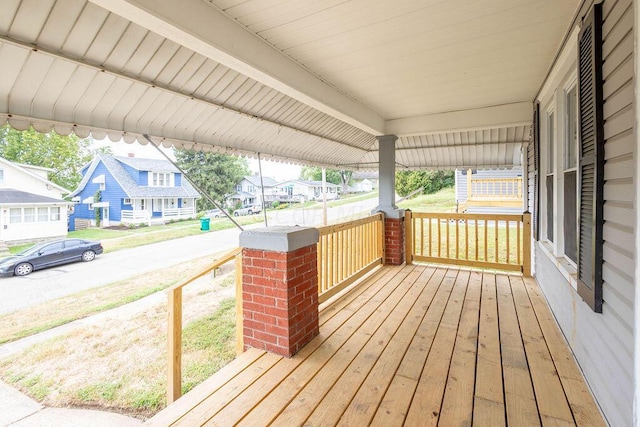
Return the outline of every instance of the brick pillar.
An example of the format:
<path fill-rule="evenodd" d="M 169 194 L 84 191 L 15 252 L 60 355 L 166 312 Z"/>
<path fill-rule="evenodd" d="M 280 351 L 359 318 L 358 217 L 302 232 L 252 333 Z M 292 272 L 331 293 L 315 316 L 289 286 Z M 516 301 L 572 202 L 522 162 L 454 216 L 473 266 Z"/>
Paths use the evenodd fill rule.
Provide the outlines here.
<path fill-rule="evenodd" d="M 385 212 L 385 218 L 384 222 L 385 226 L 384 232 L 385 240 L 385 265 L 399 265 L 405 263 L 405 237 L 404 210 L 398 210 L 394 212 Z"/>
<path fill-rule="evenodd" d="M 272 228 L 245 231 L 241 233 L 240 244 L 243 248 L 242 270 L 243 300 L 243 326 L 244 346 L 262 349 L 282 356 L 291 357 L 319 334 L 318 309 L 317 254 L 318 230 L 314 228 L 294 227 L 270 227 Z"/>

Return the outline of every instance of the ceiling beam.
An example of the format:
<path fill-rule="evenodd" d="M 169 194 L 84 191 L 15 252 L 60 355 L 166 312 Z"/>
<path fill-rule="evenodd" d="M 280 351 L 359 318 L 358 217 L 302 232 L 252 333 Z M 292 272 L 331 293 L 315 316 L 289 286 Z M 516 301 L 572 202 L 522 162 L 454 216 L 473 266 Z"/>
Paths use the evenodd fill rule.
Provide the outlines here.
<path fill-rule="evenodd" d="M 372 110 L 337 90 L 267 43 L 247 30 L 222 12 L 200 0 L 89 0 L 97 5 L 249 77 L 320 111 L 374 135 L 385 135 L 385 120 Z"/>
<path fill-rule="evenodd" d="M 474 130 L 481 130 L 515 126 L 531 125 L 533 112 L 531 102 L 520 102 L 510 104 L 450 112 L 433 114 L 422 116 L 389 120 L 386 127 L 387 133 L 398 135 L 399 137 L 440 133 L 459 132 Z"/>

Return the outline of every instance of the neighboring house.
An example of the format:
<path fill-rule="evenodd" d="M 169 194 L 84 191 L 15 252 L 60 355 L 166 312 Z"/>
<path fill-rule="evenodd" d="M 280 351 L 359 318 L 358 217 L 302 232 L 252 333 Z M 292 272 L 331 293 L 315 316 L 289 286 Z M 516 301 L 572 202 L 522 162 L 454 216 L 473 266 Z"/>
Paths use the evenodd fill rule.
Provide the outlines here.
<path fill-rule="evenodd" d="M 18 244 L 67 236 L 67 210 L 72 203 L 63 200 L 62 196 L 69 193 L 70 191 L 48 180 L 47 175 L 51 169 L 16 163 L 0 158 L 0 240 L 8 244 Z"/>
<path fill-rule="evenodd" d="M 262 205 L 263 193 L 262 189 L 264 186 L 264 198 L 267 203 L 275 200 L 272 196 L 277 183 L 273 178 L 267 177 L 262 177 L 262 179 L 257 175 L 252 176 L 245 176 L 236 186 L 236 191 L 237 192 L 226 198 L 229 204 L 234 205 L 239 202 L 242 207 L 250 206 L 256 204 Z"/>
<path fill-rule="evenodd" d="M 93 160 L 82 169 L 83 178 L 79 186 L 71 195 L 77 204 L 71 218 L 70 228 L 75 229 L 76 225 L 80 226 L 95 225 L 96 219 L 95 209 L 100 209 L 101 225 L 105 227 L 121 223 L 149 223 L 153 220 L 164 221 L 172 219 L 195 218 L 196 210 L 196 200 L 201 197 L 195 189 L 169 161 L 129 157 L 116 157 L 99 153 Z M 99 192 L 99 201 L 94 200 Z"/>
<path fill-rule="evenodd" d="M 379 176 L 378 172 L 354 172 L 351 178 L 349 187 L 348 188 L 350 193 L 365 192 L 370 192 L 376 190 L 378 187 Z"/>
<path fill-rule="evenodd" d="M 284 196 L 288 197 L 290 201 L 322 200 L 322 193 L 323 185 L 322 181 L 294 180 L 289 180 L 277 184 L 275 188 L 275 196 Z M 333 200 L 338 198 L 339 190 L 340 186 L 326 182 L 327 193 L 326 196 L 327 200 Z"/>
<path fill-rule="evenodd" d="M 522 169 L 518 168 L 511 169 L 485 169 L 481 170 L 469 169 L 455 169 L 455 195 L 458 212 L 479 213 L 518 213 L 524 211 L 523 198 Z"/>

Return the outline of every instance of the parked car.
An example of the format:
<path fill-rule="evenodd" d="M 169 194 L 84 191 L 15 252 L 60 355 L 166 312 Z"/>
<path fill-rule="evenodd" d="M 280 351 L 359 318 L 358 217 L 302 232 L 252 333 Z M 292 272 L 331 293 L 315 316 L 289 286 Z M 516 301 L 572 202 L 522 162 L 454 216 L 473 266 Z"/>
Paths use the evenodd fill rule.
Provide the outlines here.
<path fill-rule="evenodd" d="M 224 213 L 219 209 L 206 210 L 204 216 L 210 218 L 220 218 L 224 216 Z"/>
<path fill-rule="evenodd" d="M 260 213 L 262 209 L 260 205 L 252 205 L 254 206 L 249 206 L 238 209 L 234 212 L 234 216 L 238 216 L 251 215 L 255 214 Z"/>
<path fill-rule="evenodd" d="M 64 239 L 37 244 L 15 255 L 0 260 L 0 276 L 4 277 L 16 275 L 17 276 L 25 276 L 36 270 L 63 264 L 79 261 L 88 262 L 94 260 L 97 255 L 103 253 L 103 248 L 101 242 L 77 239 Z"/>

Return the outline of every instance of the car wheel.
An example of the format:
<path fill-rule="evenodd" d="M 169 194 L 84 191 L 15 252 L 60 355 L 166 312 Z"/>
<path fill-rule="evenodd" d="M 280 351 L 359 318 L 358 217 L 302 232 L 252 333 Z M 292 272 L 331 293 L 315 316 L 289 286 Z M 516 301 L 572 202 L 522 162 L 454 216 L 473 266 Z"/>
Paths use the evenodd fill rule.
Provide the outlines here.
<path fill-rule="evenodd" d="M 82 257 L 82 261 L 87 262 L 94 260 L 96 256 L 95 252 L 91 250 L 86 250 L 88 251 L 83 252 Z"/>
<path fill-rule="evenodd" d="M 25 276 L 29 274 L 33 271 L 33 266 L 29 263 L 21 263 L 16 266 L 14 270 L 14 274 L 17 276 Z"/>
<path fill-rule="evenodd" d="M 234 216 L 237 217 L 239 216 L 239 213 L 238 212 L 234 212 Z"/>
<path fill-rule="evenodd" d="M 253 213 L 252 209 L 251 211 L 250 209 L 248 212 L 249 215 L 252 215 Z"/>

